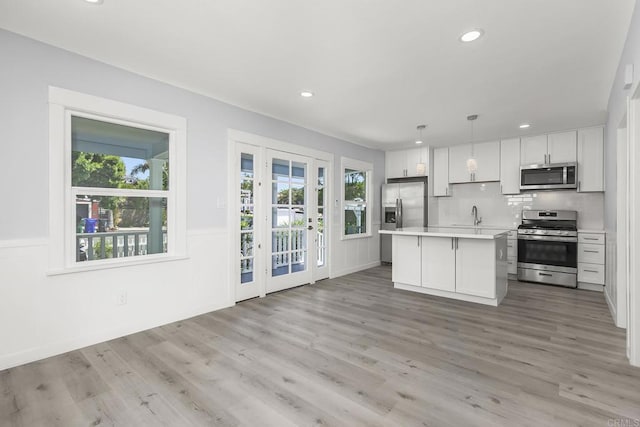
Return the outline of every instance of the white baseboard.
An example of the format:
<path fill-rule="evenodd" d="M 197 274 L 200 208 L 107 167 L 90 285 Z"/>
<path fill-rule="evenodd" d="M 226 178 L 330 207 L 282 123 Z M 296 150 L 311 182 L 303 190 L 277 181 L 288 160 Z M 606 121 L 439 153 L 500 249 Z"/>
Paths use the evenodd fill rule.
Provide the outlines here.
<path fill-rule="evenodd" d="M 446 291 L 427 288 L 394 282 L 394 288 L 409 291 L 430 295 L 435 296 L 482 304 L 493 306 L 498 306 L 502 299 L 503 298 L 487 298 L 453 292 Z"/>
<path fill-rule="evenodd" d="M 584 282 L 578 282 L 577 287 L 578 289 L 587 290 L 591 291 L 604 292 L 604 285 L 593 284 Z"/>
<path fill-rule="evenodd" d="M 332 272 L 331 279 L 358 272 L 367 269 L 376 267 L 381 265 L 381 262 L 379 260 L 377 261 L 366 264 L 351 267 L 337 271 Z"/>
<path fill-rule="evenodd" d="M 615 325 L 620 328 L 625 328 L 617 323 L 617 311 L 616 306 L 611 299 L 608 292 L 604 291 L 605 299 L 605 300 L 609 308 L 612 319 L 613 320 Z"/>

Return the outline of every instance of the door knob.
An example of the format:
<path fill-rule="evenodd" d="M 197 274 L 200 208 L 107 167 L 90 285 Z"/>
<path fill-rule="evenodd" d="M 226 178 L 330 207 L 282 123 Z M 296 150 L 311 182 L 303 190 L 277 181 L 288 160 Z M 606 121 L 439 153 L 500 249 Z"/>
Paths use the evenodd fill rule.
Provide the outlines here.
<path fill-rule="evenodd" d="M 313 226 L 311 225 L 310 224 L 307 228 L 307 230 L 313 230 Z"/>

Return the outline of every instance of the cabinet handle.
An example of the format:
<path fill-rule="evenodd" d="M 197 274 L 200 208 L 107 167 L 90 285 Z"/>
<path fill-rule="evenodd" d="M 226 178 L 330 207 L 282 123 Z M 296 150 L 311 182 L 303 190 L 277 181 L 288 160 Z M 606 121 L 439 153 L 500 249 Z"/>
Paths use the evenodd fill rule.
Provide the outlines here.
<path fill-rule="evenodd" d="M 503 190 L 503 186 L 501 183 L 500 187 L 501 189 L 501 193 L 505 192 Z"/>
<path fill-rule="evenodd" d="M 599 253 L 599 251 L 589 250 L 583 250 L 583 252 L 590 253 Z"/>
<path fill-rule="evenodd" d="M 454 250 L 454 239 L 452 236 L 451 241 L 451 249 Z"/>
<path fill-rule="evenodd" d="M 417 236 L 417 246 L 420 247 L 420 236 Z"/>
<path fill-rule="evenodd" d="M 583 239 L 585 240 L 589 240 L 596 241 L 600 239 L 596 238 L 584 237 Z"/>
<path fill-rule="evenodd" d="M 548 163 L 551 164 L 551 155 L 549 152 L 548 157 Z"/>
<path fill-rule="evenodd" d="M 580 189 L 580 186 L 581 182 L 579 181 L 578 180 L 577 186 L 577 190 L 579 193 Z"/>
<path fill-rule="evenodd" d="M 593 273 L 598 273 L 598 271 L 592 270 L 588 270 L 586 269 L 583 271 Z"/>
<path fill-rule="evenodd" d="M 544 273 L 540 272 L 539 275 L 542 276 L 547 276 L 552 277 L 553 275 L 548 273 Z"/>

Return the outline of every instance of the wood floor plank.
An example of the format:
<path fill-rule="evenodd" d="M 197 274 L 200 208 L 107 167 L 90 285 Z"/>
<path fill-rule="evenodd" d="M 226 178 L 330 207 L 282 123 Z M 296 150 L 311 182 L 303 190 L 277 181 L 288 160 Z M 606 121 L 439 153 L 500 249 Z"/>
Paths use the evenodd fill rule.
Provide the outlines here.
<path fill-rule="evenodd" d="M 228 308 L 0 372 L 0 426 L 172 425 L 189 426 L 254 426 L 332 425 L 429 426 L 458 425 L 525 426 L 630 425 L 640 418 L 640 369 L 629 366 L 625 354 L 625 331 L 614 326 L 602 293 L 510 282 L 508 295 L 498 308 L 393 289 L 390 267 L 380 267 L 255 299 Z"/>

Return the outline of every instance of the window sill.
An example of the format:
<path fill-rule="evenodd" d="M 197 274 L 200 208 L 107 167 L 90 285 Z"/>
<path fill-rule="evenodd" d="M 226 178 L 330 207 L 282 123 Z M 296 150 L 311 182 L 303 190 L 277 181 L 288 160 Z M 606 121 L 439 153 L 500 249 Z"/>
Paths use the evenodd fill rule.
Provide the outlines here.
<path fill-rule="evenodd" d="M 368 238 L 372 237 L 372 234 L 370 233 L 367 233 L 363 234 L 343 235 L 341 236 L 341 240 L 352 240 L 357 239 Z"/>
<path fill-rule="evenodd" d="M 124 261 L 120 260 L 104 260 L 91 262 L 87 261 L 87 265 L 77 265 L 55 269 L 51 269 L 46 272 L 46 276 L 52 276 L 87 272 L 101 270 L 128 267 L 142 265 L 168 262 L 184 260 L 190 259 L 185 255 L 161 255 L 159 256 L 146 256 L 141 259 L 133 259 Z"/>

